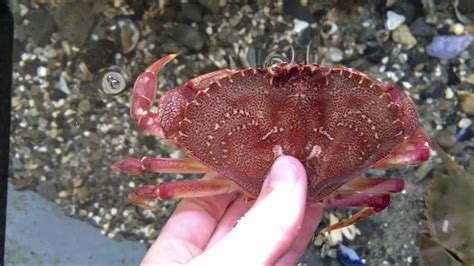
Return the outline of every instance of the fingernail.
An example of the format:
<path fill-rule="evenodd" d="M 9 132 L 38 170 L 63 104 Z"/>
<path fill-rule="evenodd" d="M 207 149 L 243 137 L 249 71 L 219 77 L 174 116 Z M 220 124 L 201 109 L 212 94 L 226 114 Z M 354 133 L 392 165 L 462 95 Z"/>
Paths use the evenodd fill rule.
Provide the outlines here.
<path fill-rule="evenodd" d="M 281 156 L 276 160 L 271 169 L 263 184 L 263 188 L 275 188 L 279 186 L 284 186 L 293 185 L 297 183 L 300 178 L 298 175 L 298 167 L 294 163 L 299 163 L 296 159 L 286 156 Z"/>

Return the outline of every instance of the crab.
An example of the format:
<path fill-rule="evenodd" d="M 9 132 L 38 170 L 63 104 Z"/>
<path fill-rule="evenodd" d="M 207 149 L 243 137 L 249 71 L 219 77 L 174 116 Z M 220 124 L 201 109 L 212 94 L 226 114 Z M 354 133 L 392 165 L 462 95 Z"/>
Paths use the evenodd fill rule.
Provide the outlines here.
<path fill-rule="evenodd" d="M 277 157 L 283 155 L 295 156 L 305 167 L 308 178 L 307 203 L 318 202 L 326 206 L 364 207 L 351 217 L 325 228 L 322 232 L 328 232 L 351 224 L 385 209 L 390 203 L 391 194 L 403 191 L 404 183 L 402 179 L 368 178 L 360 176 L 369 169 L 421 163 L 430 157 L 430 140 L 419 128 L 416 106 L 410 97 L 390 84 L 386 84 L 351 68 L 330 68 L 315 64 L 279 63 L 266 68 L 224 69 L 208 73 L 192 79 L 181 86 L 171 89 L 161 96 L 156 113 L 151 110 L 157 91 L 157 73 L 177 55 L 170 54 L 152 64 L 136 79 L 131 99 L 131 117 L 141 129 L 155 136 L 169 140 L 185 151 L 188 157 L 180 159 L 146 157 L 125 159 L 114 164 L 111 169 L 134 175 L 145 172 L 164 173 L 216 173 L 227 178 L 215 179 L 185 180 L 136 187 L 129 195 L 129 202 L 148 209 L 154 209 L 147 203 L 151 200 L 208 196 L 239 191 L 251 200 L 257 197 L 268 172 Z"/>

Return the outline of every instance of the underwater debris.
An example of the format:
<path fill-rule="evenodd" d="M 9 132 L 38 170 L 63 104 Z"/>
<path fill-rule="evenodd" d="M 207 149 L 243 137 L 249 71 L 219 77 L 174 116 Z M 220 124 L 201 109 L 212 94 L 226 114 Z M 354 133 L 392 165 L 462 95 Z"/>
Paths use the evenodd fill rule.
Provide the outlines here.
<path fill-rule="evenodd" d="M 342 265 L 347 266 L 362 266 L 364 265 L 361 260 L 357 253 L 352 249 L 349 247 L 342 244 L 340 244 L 338 249 L 337 252 L 337 257 L 339 261 Z"/>
<path fill-rule="evenodd" d="M 436 150 L 439 156 L 446 165 L 448 174 L 447 175 L 435 172 L 433 180 L 430 182 L 425 201 L 426 208 L 425 213 L 429 230 L 429 237 L 420 233 L 419 241 L 422 265 L 469 265 L 469 263 L 474 263 L 474 222 L 474 202 L 471 197 L 474 193 L 474 176 L 466 171 L 449 156 L 450 155 L 436 145 Z"/>
<path fill-rule="evenodd" d="M 435 37 L 432 41 L 426 48 L 426 50 L 429 55 L 443 59 L 452 59 L 456 57 L 468 47 L 472 42 L 474 38 L 470 35 L 453 36 L 445 35 L 441 35 Z"/>

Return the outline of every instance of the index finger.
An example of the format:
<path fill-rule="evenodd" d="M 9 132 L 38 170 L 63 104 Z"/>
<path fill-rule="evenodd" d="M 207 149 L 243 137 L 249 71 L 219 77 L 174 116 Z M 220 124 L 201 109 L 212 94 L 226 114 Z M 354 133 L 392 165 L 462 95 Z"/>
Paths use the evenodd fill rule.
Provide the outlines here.
<path fill-rule="evenodd" d="M 162 229 L 160 234 L 148 251 L 143 260 L 141 265 L 152 264 L 183 264 L 188 262 L 195 257 L 202 253 L 217 224 L 229 205 L 234 199 L 237 193 L 229 193 L 220 195 L 198 198 L 183 199 L 178 205 L 176 209 L 165 225 Z M 203 178 L 214 178 L 209 174 Z"/>

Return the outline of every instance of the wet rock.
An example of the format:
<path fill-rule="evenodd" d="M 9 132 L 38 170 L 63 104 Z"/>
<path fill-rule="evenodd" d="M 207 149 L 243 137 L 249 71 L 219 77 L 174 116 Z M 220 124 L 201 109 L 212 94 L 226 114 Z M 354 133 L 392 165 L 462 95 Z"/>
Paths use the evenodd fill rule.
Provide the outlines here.
<path fill-rule="evenodd" d="M 447 130 L 442 130 L 438 132 L 437 133 L 435 137 L 436 142 L 442 147 L 448 149 L 452 147 L 456 144 L 456 140 L 457 141 L 455 136 L 451 131 Z"/>
<path fill-rule="evenodd" d="M 31 37 L 31 40 L 35 43 L 40 46 L 44 46 L 50 42 L 51 35 L 55 32 L 57 28 L 55 23 L 52 17 L 47 13 L 43 11 L 39 10 L 34 10 L 27 13 L 26 17 L 24 18 L 31 22 L 24 27 L 24 33 Z M 37 22 L 41 21 L 41 23 Z"/>
<path fill-rule="evenodd" d="M 460 119 L 458 123 L 458 127 L 462 129 L 465 129 L 470 127 L 472 123 L 471 119 L 465 117 L 465 118 Z"/>
<path fill-rule="evenodd" d="M 425 18 L 421 17 L 417 19 L 410 25 L 410 30 L 413 35 L 421 37 L 427 37 L 436 35 L 437 32 L 435 28 L 425 22 Z"/>
<path fill-rule="evenodd" d="M 288 14 L 294 17 L 295 18 L 311 23 L 315 22 L 315 20 L 310 11 L 307 7 L 301 5 L 300 1 L 286 0 L 284 1 L 283 2 L 283 11 Z"/>
<path fill-rule="evenodd" d="M 73 187 L 76 188 L 81 187 L 84 183 L 84 178 L 80 176 L 73 179 Z"/>
<path fill-rule="evenodd" d="M 198 6 L 192 3 L 183 3 L 182 6 L 181 14 L 186 18 L 197 22 L 201 21 L 202 15 L 201 16 L 201 11 Z"/>
<path fill-rule="evenodd" d="M 328 51 L 328 59 L 332 61 L 333 62 L 340 62 L 343 58 L 343 53 L 339 48 L 335 47 L 330 47 Z"/>
<path fill-rule="evenodd" d="M 462 112 L 467 114 L 470 115 L 474 115 L 474 93 L 469 92 L 465 91 L 458 91 L 459 103 L 459 108 L 460 106 Z"/>
<path fill-rule="evenodd" d="M 409 24 L 412 23 L 415 18 L 419 17 L 422 12 L 422 11 L 418 9 L 418 5 L 414 3 L 416 2 L 410 1 L 395 1 L 395 3 L 392 7 L 391 9 L 395 12 L 404 16 L 405 18 L 405 24 Z"/>
<path fill-rule="evenodd" d="M 398 27 L 394 30 L 392 34 L 392 38 L 394 42 L 400 43 L 406 46 L 410 49 L 411 48 L 415 46 L 417 42 L 413 35 L 411 33 L 409 27 L 404 24 Z"/>
<path fill-rule="evenodd" d="M 387 18 L 385 22 L 385 25 L 388 30 L 392 31 L 399 27 L 399 26 L 405 22 L 405 18 L 403 15 L 396 13 L 392 11 L 388 11 L 387 14 Z"/>
<path fill-rule="evenodd" d="M 118 53 L 118 49 L 114 42 L 107 40 L 99 40 L 87 42 L 84 46 L 82 54 L 82 58 L 89 72 L 94 73 L 101 69 L 109 66 L 115 64 L 115 54 Z M 100 58 L 100 60 L 97 59 Z"/>
<path fill-rule="evenodd" d="M 86 200 L 89 195 L 89 190 L 87 186 L 85 185 L 78 188 L 74 189 L 74 192 L 78 199 L 82 201 Z"/>
<path fill-rule="evenodd" d="M 49 11 L 53 17 L 59 29 L 60 35 L 77 47 L 81 47 L 89 37 L 89 33 L 94 25 L 94 14 L 91 12 L 92 8 L 91 4 L 81 1 L 76 2 L 68 2 L 60 4 L 48 5 Z"/>
<path fill-rule="evenodd" d="M 176 41 L 180 43 L 197 51 L 201 50 L 204 45 L 204 40 L 203 38 L 197 30 L 188 25 L 180 23 L 176 23 L 172 28 L 171 37 Z"/>
<path fill-rule="evenodd" d="M 80 112 L 85 113 L 89 112 L 91 109 L 91 105 L 89 100 L 88 99 L 84 99 L 80 101 L 78 105 L 78 108 Z"/>
<path fill-rule="evenodd" d="M 43 182 L 40 182 L 37 186 L 36 188 L 38 193 L 48 200 L 53 201 L 58 197 L 58 194 L 55 186 L 53 182 L 51 181 L 47 181 Z"/>
<path fill-rule="evenodd" d="M 465 33 L 465 28 L 463 24 L 459 23 L 456 23 L 452 25 L 449 29 L 449 31 L 455 35 L 461 35 Z"/>
<path fill-rule="evenodd" d="M 469 35 L 457 36 L 441 35 L 443 36 L 436 36 L 430 44 L 426 48 L 427 53 L 432 56 L 444 59 L 452 59 L 456 57 L 469 46 L 472 42 L 474 37 Z"/>
<path fill-rule="evenodd" d="M 220 7 L 219 0 L 199 0 L 199 3 L 214 13 L 218 13 L 220 9 Z"/>
<path fill-rule="evenodd" d="M 305 21 L 300 20 L 296 19 L 293 29 L 294 32 L 299 33 L 309 26 L 309 25 L 310 24 Z"/>

